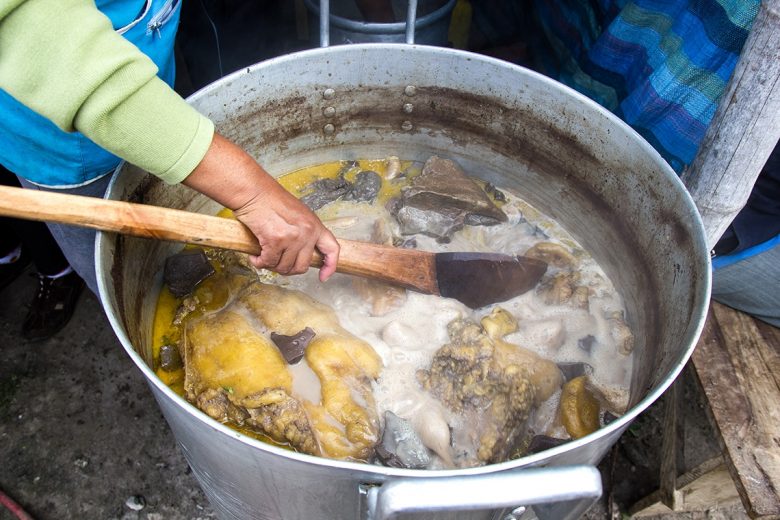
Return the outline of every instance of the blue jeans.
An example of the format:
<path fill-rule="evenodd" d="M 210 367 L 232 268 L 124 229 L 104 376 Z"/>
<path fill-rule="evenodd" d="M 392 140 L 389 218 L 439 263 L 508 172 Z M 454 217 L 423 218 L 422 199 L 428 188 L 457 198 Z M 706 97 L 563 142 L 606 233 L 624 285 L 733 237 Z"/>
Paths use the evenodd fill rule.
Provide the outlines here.
<path fill-rule="evenodd" d="M 89 288 L 94 294 L 98 294 L 95 265 L 95 253 L 96 231 L 90 228 L 79 227 L 55 223 L 47 223 L 52 235 L 57 242 L 69 263 L 73 268 L 84 280 Z M 86 185 L 75 188 L 63 189 L 50 189 L 33 184 L 20 177 L 21 184 L 27 189 L 45 190 L 54 192 L 103 198 L 113 174 L 108 174 Z"/>
<path fill-rule="evenodd" d="M 780 327 L 780 245 L 764 252 L 714 271 L 712 295 L 713 299 L 728 306 L 744 312 L 776 327 Z"/>

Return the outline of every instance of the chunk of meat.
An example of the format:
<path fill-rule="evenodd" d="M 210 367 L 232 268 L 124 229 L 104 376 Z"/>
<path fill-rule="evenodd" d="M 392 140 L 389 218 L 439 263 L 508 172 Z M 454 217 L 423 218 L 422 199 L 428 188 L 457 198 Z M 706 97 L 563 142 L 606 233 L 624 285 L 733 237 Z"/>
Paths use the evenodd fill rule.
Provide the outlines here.
<path fill-rule="evenodd" d="M 315 407 L 313 403 L 305 402 L 310 415 L 314 429 L 318 432 L 329 432 L 327 438 L 320 436 L 323 455 L 333 458 L 352 458 L 362 460 L 368 460 L 379 437 L 379 422 L 370 382 L 378 376 L 379 368 L 365 372 L 366 361 L 373 365 L 375 361 L 364 358 L 376 356 L 373 350 L 369 351 L 373 356 L 354 355 L 356 351 L 365 349 L 366 345 L 363 341 L 353 336 L 344 336 L 333 334 L 325 334 L 315 338 L 307 349 L 305 357 L 311 368 L 320 380 L 322 396 L 321 404 Z"/>
<path fill-rule="evenodd" d="M 634 337 L 630 328 L 624 320 L 622 312 L 617 311 L 608 316 L 608 321 L 611 327 L 610 333 L 617 345 L 617 351 L 622 355 L 627 356 L 634 350 Z"/>
<path fill-rule="evenodd" d="M 385 160 L 386 169 L 384 177 L 385 179 L 390 180 L 397 178 L 401 175 L 401 164 L 400 159 L 396 156 L 388 156 Z"/>
<path fill-rule="evenodd" d="M 519 326 L 517 320 L 511 313 L 500 307 L 495 307 L 490 314 L 481 319 L 481 324 L 486 333 L 496 345 L 496 356 L 502 365 L 506 365 L 514 363 L 524 365 L 527 369 L 529 378 L 535 389 L 535 405 L 539 405 L 546 400 L 559 389 L 563 381 L 563 375 L 558 367 L 553 361 L 543 358 L 534 352 L 523 347 L 506 342 L 503 337 L 517 331 Z"/>
<path fill-rule="evenodd" d="M 527 418 L 538 400 L 537 394 L 549 396 L 560 385 L 561 373 L 551 361 L 552 370 L 547 371 L 541 368 L 547 364 L 538 355 L 502 340 L 501 336 L 517 328 L 508 312 L 501 309 L 483 322 L 483 326 L 462 318 L 454 320 L 448 327 L 450 342 L 441 347 L 435 354 L 429 369 L 418 371 L 418 379 L 423 387 L 441 400 L 448 408 L 457 413 L 472 413 L 477 415 L 478 428 L 476 446 L 477 457 L 481 462 L 491 463 L 503 461 L 521 438 Z"/>
<path fill-rule="evenodd" d="M 371 347 L 342 328 L 333 310 L 300 292 L 260 283 L 252 283 L 239 292 L 235 300 L 219 312 L 189 323 L 186 331 L 185 362 L 185 389 L 187 398 L 217 420 L 236 422 L 309 454 L 349 460 L 368 460 L 379 437 L 379 423 L 370 385 L 381 371 L 381 360 Z M 304 323 L 315 333 L 305 350 L 306 367 L 319 381 L 318 398 L 303 398 L 298 395 L 292 372 L 270 335 L 295 336 Z"/>
<path fill-rule="evenodd" d="M 568 434 L 574 439 L 578 439 L 595 431 L 599 428 L 599 420 L 600 406 L 599 402 L 587 385 L 587 376 L 579 376 L 567 382 L 563 387 L 559 408 L 561 420 Z"/>
<path fill-rule="evenodd" d="M 312 210 L 317 210 L 328 204 L 345 196 L 352 190 L 352 184 L 342 176 L 335 178 L 318 179 L 309 185 L 309 192 L 299 199 Z"/>
<path fill-rule="evenodd" d="M 547 305 L 558 305 L 569 304 L 573 307 L 588 310 L 590 293 L 588 287 L 579 285 L 580 279 L 580 275 L 578 271 L 572 272 L 560 272 L 543 280 L 538 286 L 537 291 Z"/>
<path fill-rule="evenodd" d="M 387 410 L 385 414 L 385 425 L 381 443 L 377 452 L 378 458 L 388 466 L 415 469 L 423 469 L 427 467 L 431 459 L 429 451 L 415 430 L 409 422 Z"/>
<path fill-rule="evenodd" d="M 292 389 L 292 377 L 283 358 L 274 344 L 267 338 L 257 333 L 247 319 L 237 312 L 227 311 L 209 316 L 192 324 L 187 331 L 186 353 L 185 390 L 189 400 L 201 405 L 202 409 L 219 420 L 237 417 L 237 412 L 227 409 L 218 413 L 214 399 L 214 391 L 223 390 L 230 405 L 243 409 L 245 416 L 253 419 L 250 424 L 280 443 L 287 443 L 301 451 L 318 454 L 316 442 L 302 407 L 290 402 Z"/>
<path fill-rule="evenodd" d="M 344 200 L 351 200 L 359 202 L 373 202 L 376 198 L 381 188 L 382 180 L 378 173 L 369 170 L 358 172 L 350 191 L 344 196 Z"/>
<path fill-rule="evenodd" d="M 466 225 L 491 225 L 507 221 L 507 216 L 490 198 L 481 187 L 468 177 L 462 169 L 453 161 L 433 156 L 426 161 L 420 175 L 414 178 L 409 186 L 403 189 L 400 200 L 390 208 L 399 223 L 403 235 L 422 233 L 434 237 L 443 242 L 449 241 L 454 233 Z"/>
<path fill-rule="evenodd" d="M 419 207 L 399 205 L 394 214 L 399 222 L 402 233 L 406 235 L 423 234 L 434 237 L 441 243 L 448 243 L 456 232 L 462 229 L 465 224 L 465 216 L 458 209 L 439 207 L 434 210 Z"/>
<path fill-rule="evenodd" d="M 356 167 L 356 163 L 347 163 L 340 171 L 335 178 L 329 178 L 317 179 L 304 188 L 307 193 L 299 199 L 312 210 L 317 210 L 334 201 L 340 199 L 361 202 L 374 202 L 381 188 L 382 180 L 378 173 L 368 170 L 358 172 L 353 183 L 349 181 L 344 177 L 350 170 Z"/>
<path fill-rule="evenodd" d="M 578 262 L 574 255 L 561 245 L 556 243 L 548 242 L 538 242 L 526 251 L 525 256 L 541 260 L 557 268 L 574 269 L 578 266 Z"/>
<path fill-rule="evenodd" d="M 174 296 L 181 297 L 191 293 L 197 286 L 202 281 L 216 272 L 203 250 L 186 250 L 167 258 L 164 267 L 163 278 L 164 282 Z"/>

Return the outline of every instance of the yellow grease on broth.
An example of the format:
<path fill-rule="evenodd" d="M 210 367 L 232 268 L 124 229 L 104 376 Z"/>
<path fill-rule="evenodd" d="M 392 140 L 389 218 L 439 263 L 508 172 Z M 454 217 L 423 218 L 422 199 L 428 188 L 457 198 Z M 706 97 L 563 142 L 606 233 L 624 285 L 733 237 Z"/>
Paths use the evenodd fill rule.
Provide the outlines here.
<path fill-rule="evenodd" d="M 176 312 L 184 299 L 175 297 L 163 284 L 159 293 L 153 325 L 153 359 L 158 362 L 161 346 L 176 343 L 181 339 L 181 327 L 173 324 Z M 336 161 L 329 163 L 313 165 L 285 174 L 276 180 L 287 190 L 298 198 L 306 194 L 306 187 L 316 180 L 327 178 L 335 178 L 348 162 Z M 379 204 L 384 204 L 387 200 L 400 194 L 401 187 L 407 183 L 409 178 L 420 173 L 420 167 L 412 168 L 413 163 L 409 161 L 401 161 L 401 171 L 408 169 L 407 176 L 395 182 L 383 179 L 387 169 L 386 160 L 359 160 L 356 167 L 349 170 L 345 176 L 348 181 L 353 181 L 359 171 L 369 170 L 374 171 L 382 177 L 381 187 L 377 200 Z M 227 303 L 228 295 L 223 283 L 224 279 L 219 264 L 211 262 L 217 273 L 200 284 L 194 292 L 200 302 L 199 309 L 191 317 L 217 311 Z M 184 368 L 168 372 L 157 366 L 155 371 L 158 377 L 180 395 L 184 396 Z M 231 210 L 224 208 L 216 215 L 225 218 L 235 218 Z M 323 208 L 321 215 L 327 214 L 327 208 Z M 197 246 L 188 246 L 184 249 L 193 249 Z"/>
<path fill-rule="evenodd" d="M 160 349 L 167 344 L 175 344 L 181 339 L 182 327 L 173 323 L 177 310 L 184 299 L 175 297 L 165 285 L 160 288 L 153 326 L 153 359 L 159 360 Z M 212 263 L 217 273 L 202 282 L 193 293 L 199 301 L 198 309 L 191 314 L 189 318 L 195 317 L 221 309 L 227 302 L 229 296 L 224 277 L 219 265 Z M 155 371 L 160 379 L 180 395 L 184 396 L 184 368 L 167 372 L 157 365 Z M 194 246 L 188 246 L 184 249 L 192 249 Z M 226 209 L 219 213 L 221 217 Z"/>
<path fill-rule="evenodd" d="M 159 293 L 153 324 L 153 340 L 152 349 L 156 376 L 179 395 L 184 397 L 184 367 L 170 371 L 162 369 L 159 365 L 160 350 L 164 345 L 178 343 L 181 338 L 183 324 L 179 326 L 173 324 L 177 310 L 182 304 L 184 298 L 176 298 L 163 283 Z M 199 284 L 193 294 L 199 301 L 198 310 L 189 315 L 187 319 L 218 311 L 228 303 L 229 297 L 225 276 L 217 262 L 211 262 L 216 273 Z M 401 171 L 407 170 L 406 176 L 395 181 L 383 179 L 387 170 L 386 160 L 356 160 L 357 167 L 351 168 L 345 176 L 346 180 L 353 181 L 358 172 L 366 170 L 376 171 L 382 178 L 382 184 L 377 199 L 377 204 L 383 204 L 388 200 L 399 195 L 402 186 L 406 184 L 411 177 L 420 173 L 420 167 L 413 167 L 412 161 L 401 161 Z M 287 190 L 298 198 L 306 194 L 306 187 L 315 180 L 327 178 L 335 178 L 348 162 L 342 161 L 330 162 L 307 167 L 285 174 L 276 180 Z M 283 448 L 289 447 L 253 430 L 231 423 L 231 427 L 246 435 Z M 231 210 L 224 208 L 216 215 L 223 218 L 235 218 Z M 327 207 L 318 213 L 323 218 L 327 218 Z M 186 246 L 185 249 L 196 249 L 198 246 Z"/>
<path fill-rule="evenodd" d="M 177 343 L 181 338 L 182 327 L 173 324 L 176 313 L 183 300 L 173 295 L 164 284 L 160 290 L 153 325 L 153 354 L 155 362 L 155 373 L 161 380 L 180 396 L 185 397 L 184 384 L 184 367 L 171 371 L 167 371 L 158 366 L 160 350 L 163 345 Z M 197 310 L 188 316 L 189 319 L 217 311 L 227 304 L 230 297 L 225 277 L 220 265 L 216 262 L 210 262 L 216 271 L 214 275 L 201 282 L 193 293 L 198 299 L 200 303 Z M 269 437 L 248 428 L 243 427 L 233 423 L 227 423 L 230 427 L 245 435 L 282 448 L 289 449 L 287 445 L 278 443 Z M 223 209 L 217 215 L 226 218 L 234 218 L 231 210 Z M 188 246 L 184 249 L 198 248 L 196 246 Z"/>
<path fill-rule="evenodd" d="M 177 341 L 180 336 L 180 331 L 172 325 L 176 310 L 180 304 L 181 300 L 172 295 L 166 286 L 163 285 L 159 293 L 153 325 L 153 343 L 152 347 L 154 361 L 159 359 L 160 350 L 163 345 Z M 155 371 L 160 380 L 173 389 L 178 394 L 183 396 L 184 392 L 183 386 L 184 376 L 184 371 L 183 367 L 177 370 L 171 371 L 167 371 L 157 366 Z"/>
<path fill-rule="evenodd" d="M 350 168 L 344 178 L 349 181 L 354 181 L 358 172 L 369 170 L 378 173 L 382 179 L 381 187 L 375 204 L 382 205 L 390 199 L 399 195 L 402 187 L 406 185 L 410 179 L 419 174 L 421 170 L 420 166 L 415 167 L 412 161 L 400 161 L 400 170 L 406 173 L 404 177 L 386 181 L 387 163 L 385 159 L 380 160 L 361 160 L 355 161 L 358 166 L 354 168 Z M 343 160 L 329 163 L 320 164 L 302 168 L 285 174 L 277 179 L 282 186 L 297 197 L 301 197 L 307 193 L 307 186 L 316 179 L 335 178 L 348 162 Z M 328 206 L 317 212 L 323 218 L 327 218 Z"/>

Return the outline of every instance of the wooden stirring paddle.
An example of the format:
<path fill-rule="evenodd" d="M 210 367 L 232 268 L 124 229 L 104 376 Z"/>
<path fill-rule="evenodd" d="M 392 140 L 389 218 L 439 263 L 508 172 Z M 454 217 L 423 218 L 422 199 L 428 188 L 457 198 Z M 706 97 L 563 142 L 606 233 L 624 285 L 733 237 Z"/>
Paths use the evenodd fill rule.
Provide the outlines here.
<path fill-rule="evenodd" d="M 473 309 L 510 299 L 535 287 L 547 268 L 546 263 L 532 258 L 490 253 L 435 253 L 417 250 L 396 248 L 368 243 L 339 239 L 341 250 L 336 272 L 380 280 L 423 293 L 455 298 Z M 233 250 L 257 255 L 262 250 L 253 234 L 240 221 L 161 207 L 50 192 L 0 186 L 0 215 L 33 220 L 56 222 L 141 237 Z M 314 268 L 322 266 L 322 256 L 315 251 L 311 263 Z"/>

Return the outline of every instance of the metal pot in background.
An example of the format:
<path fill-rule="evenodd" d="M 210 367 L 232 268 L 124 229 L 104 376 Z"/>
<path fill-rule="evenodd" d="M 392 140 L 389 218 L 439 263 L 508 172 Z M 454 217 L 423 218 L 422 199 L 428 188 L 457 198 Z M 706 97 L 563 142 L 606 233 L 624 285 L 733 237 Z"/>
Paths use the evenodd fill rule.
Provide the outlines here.
<path fill-rule="evenodd" d="M 215 122 L 220 132 L 253 154 L 274 176 L 322 161 L 393 156 L 422 161 L 435 154 L 456 160 L 470 174 L 512 190 L 562 224 L 600 263 L 625 299 L 628 320 L 636 336 L 630 407 L 624 416 L 588 436 L 531 456 L 485 467 L 443 471 L 406 470 L 330 460 L 287 451 L 253 440 L 208 418 L 157 379 L 150 367 L 152 321 L 164 259 L 182 246 L 101 233 L 97 245 L 97 268 L 101 301 L 122 344 L 144 375 L 210 503 L 222 519 L 321 519 L 412 518 L 406 513 L 423 510 L 425 519 L 502 519 L 517 507 L 553 501 L 552 505 L 533 508 L 540 518 L 576 518 L 601 489 L 595 468 L 557 468 L 598 462 L 637 415 L 655 401 L 681 371 L 701 331 L 709 298 L 710 278 L 709 258 L 698 213 L 678 177 L 646 141 L 608 111 L 559 83 L 512 64 L 461 51 L 412 45 L 370 44 L 317 49 L 280 57 L 232 74 L 194 94 L 189 101 Z M 123 165 L 112 184 L 108 197 L 214 214 L 220 208 L 213 202 L 181 185 L 169 186 L 131 166 Z M 586 502 L 559 502 L 582 497 Z"/>
<path fill-rule="evenodd" d="M 417 12 L 418 0 L 410 0 L 405 21 L 392 23 L 374 23 L 332 14 L 328 10 L 339 4 L 350 3 L 337 0 L 329 0 L 325 5 L 325 10 L 321 10 L 322 3 L 315 0 L 303 0 L 310 14 L 309 23 L 311 28 L 319 26 L 321 46 L 360 43 L 416 43 L 425 45 L 448 46 L 448 34 L 450 23 L 450 17 L 457 0 L 448 0 L 433 11 L 418 17 Z M 407 20 L 411 20 L 411 26 L 407 27 Z M 323 19 L 323 13 L 329 16 Z M 328 22 L 328 27 L 322 24 Z"/>

